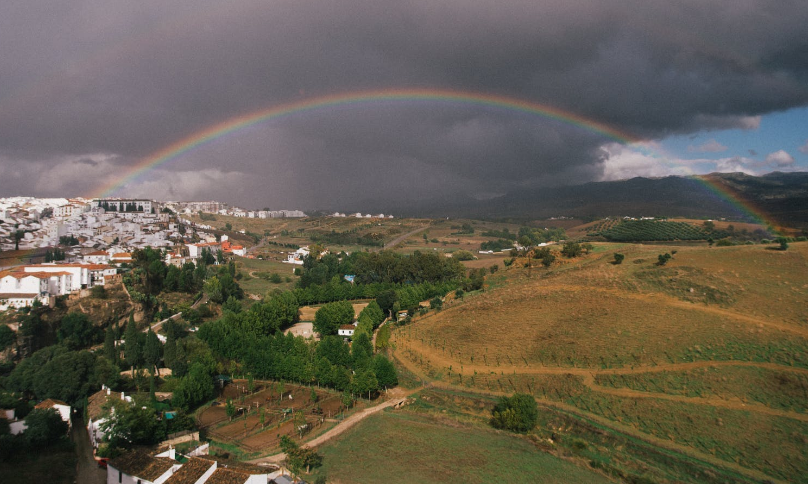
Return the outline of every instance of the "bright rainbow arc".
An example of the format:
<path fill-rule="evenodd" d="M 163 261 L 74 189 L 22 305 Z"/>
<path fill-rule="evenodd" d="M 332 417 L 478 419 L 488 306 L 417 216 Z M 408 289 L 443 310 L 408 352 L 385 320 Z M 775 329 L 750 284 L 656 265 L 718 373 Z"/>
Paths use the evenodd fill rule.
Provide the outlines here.
<path fill-rule="evenodd" d="M 231 118 L 191 134 L 151 154 L 131 168 L 127 174 L 100 188 L 89 198 L 98 198 L 108 196 L 118 189 L 147 172 L 201 146 L 250 126 L 291 115 L 341 106 L 393 101 L 398 102 L 429 101 L 468 106 L 478 106 L 534 115 L 576 126 L 588 131 L 596 133 L 621 144 L 635 144 L 645 141 L 626 132 L 618 130 L 595 120 L 553 107 L 512 97 L 474 92 L 437 89 L 388 89 L 334 94 L 279 105 Z M 691 177 L 745 215 L 750 216 L 756 221 L 767 225 L 778 226 L 763 211 L 734 193 L 726 186 L 703 176 Z M 666 156 L 654 156 L 662 162 L 666 162 Z"/>
<path fill-rule="evenodd" d="M 185 137 L 148 156 L 132 168 L 127 175 L 101 188 L 92 198 L 108 196 L 115 190 L 152 169 L 205 144 L 227 135 L 256 124 L 294 114 L 346 105 L 370 103 L 384 101 L 432 101 L 463 105 L 474 105 L 490 107 L 536 115 L 580 127 L 588 131 L 594 132 L 623 144 L 637 143 L 641 140 L 627 133 L 615 129 L 602 123 L 556 108 L 511 97 L 471 92 L 433 89 L 397 89 L 344 93 L 325 96 L 279 105 L 231 118 Z"/>

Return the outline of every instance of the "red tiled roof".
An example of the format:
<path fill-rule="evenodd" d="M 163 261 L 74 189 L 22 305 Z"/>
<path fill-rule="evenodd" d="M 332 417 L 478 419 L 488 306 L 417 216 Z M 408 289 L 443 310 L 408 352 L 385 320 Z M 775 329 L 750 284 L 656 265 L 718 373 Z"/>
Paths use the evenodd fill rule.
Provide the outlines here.
<path fill-rule="evenodd" d="M 165 481 L 165 484 L 194 484 L 210 469 L 213 464 L 213 462 L 192 457 L 189 461 L 184 464 L 181 468 Z"/>
<path fill-rule="evenodd" d="M 39 295 L 35 293 L 0 293 L 0 299 L 29 299 L 34 298 Z"/>
<path fill-rule="evenodd" d="M 110 461 L 108 465 L 131 476 L 150 481 L 154 481 L 168 471 L 173 466 L 178 463 L 170 458 L 158 457 L 153 457 L 143 450 L 135 450 L 126 453 Z"/>
<path fill-rule="evenodd" d="M 250 476 L 249 474 L 235 471 L 230 469 L 218 468 L 210 477 L 206 482 L 208 484 L 244 484 Z"/>
<path fill-rule="evenodd" d="M 40 409 L 47 408 L 51 408 L 56 405 L 70 406 L 68 404 L 59 400 L 53 399 L 46 399 L 36 405 L 35 404 L 35 408 Z"/>

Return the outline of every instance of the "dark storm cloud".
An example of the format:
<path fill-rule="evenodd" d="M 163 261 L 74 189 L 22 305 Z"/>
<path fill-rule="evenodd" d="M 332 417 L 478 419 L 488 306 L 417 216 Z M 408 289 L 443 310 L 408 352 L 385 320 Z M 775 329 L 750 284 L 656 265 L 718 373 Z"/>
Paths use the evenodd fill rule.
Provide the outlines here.
<path fill-rule="evenodd" d="M 140 2 L 11 0 L 0 5 L 0 147 L 5 173 L 20 173 L 22 163 L 59 168 L 103 160 L 99 179 L 108 179 L 145 156 L 200 129 L 244 113 L 310 97 L 357 90 L 408 87 L 455 89 L 506 95 L 553 106 L 648 139 L 729 127 L 752 128 L 762 114 L 808 103 L 805 31 L 808 3 L 802 1 L 629 1 L 624 2 L 514 1 L 338 1 L 144 1 Z M 162 192 L 166 196 L 209 198 L 205 180 L 218 178 L 247 189 L 217 191 L 230 202 L 262 206 L 272 203 L 327 205 L 329 200 L 346 201 L 390 195 L 417 197 L 442 192 L 502 193 L 517 186 L 565 183 L 597 179 L 602 170 L 604 137 L 571 125 L 496 109 L 410 103 L 379 103 L 298 115 L 248 129 L 194 151 L 161 167 L 162 173 L 186 173 Z M 85 181 L 66 178 L 55 179 L 50 191 L 88 191 Z M 160 181 L 148 177 L 129 186 L 129 190 L 156 190 Z M 29 190 L 42 194 L 42 183 L 29 182 Z"/>

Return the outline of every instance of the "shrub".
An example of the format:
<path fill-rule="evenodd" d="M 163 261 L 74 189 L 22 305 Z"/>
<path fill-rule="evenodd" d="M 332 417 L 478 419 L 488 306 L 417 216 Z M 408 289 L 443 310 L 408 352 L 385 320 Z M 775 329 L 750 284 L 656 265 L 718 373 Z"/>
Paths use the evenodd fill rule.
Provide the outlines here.
<path fill-rule="evenodd" d="M 516 393 L 511 397 L 501 397 L 495 406 L 492 411 L 491 425 L 497 428 L 509 430 L 517 432 L 527 432 L 534 428 L 538 419 L 538 408 L 535 400 L 531 395 Z"/>
<path fill-rule="evenodd" d="M 456 250 L 452 255 L 452 256 L 455 260 L 462 261 L 467 261 L 474 260 L 474 255 L 470 252 L 466 250 Z"/>
<path fill-rule="evenodd" d="M 614 264 L 621 264 L 623 261 L 625 257 L 625 255 L 620 253 L 615 253 L 614 256 Z"/>
<path fill-rule="evenodd" d="M 564 256 L 568 258 L 572 258 L 580 256 L 583 252 L 583 247 L 579 243 L 575 242 L 569 242 L 564 245 L 561 252 Z"/>
<path fill-rule="evenodd" d="M 671 255 L 668 253 L 664 253 L 666 254 L 660 254 L 658 257 L 658 265 L 663 266 L 671 259 Z"/>

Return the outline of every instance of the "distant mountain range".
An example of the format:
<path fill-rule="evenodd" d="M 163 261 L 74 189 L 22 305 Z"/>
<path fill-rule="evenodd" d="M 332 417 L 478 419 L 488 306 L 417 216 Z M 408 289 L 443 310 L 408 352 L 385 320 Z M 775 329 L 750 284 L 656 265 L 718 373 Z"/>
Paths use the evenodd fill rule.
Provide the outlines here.
<path fill-rule="evenodd" d="M 702 218 L 723 218 L 740 221 L 753 221 L 752 213 L 762 214 L 764 220 L 786 226 L 808 229 L 808 172 L 775 172 L 760 176 L 752 176 L 741 173 L 718 173 L 691 177 L 637 178 L 620 181 L 587 183 L 582 185 L 549 187 L 518 191 L 487 200 L 478 200 L 468 197 L 437 198 L 420 200 L 415 202 L 371 201 L 357 204 L 355 210 L 391 213 L 402 216 L 501 219 L 538 219 L 562 216 L 593 219 L 609 216 L 656 216 Z"/>

